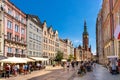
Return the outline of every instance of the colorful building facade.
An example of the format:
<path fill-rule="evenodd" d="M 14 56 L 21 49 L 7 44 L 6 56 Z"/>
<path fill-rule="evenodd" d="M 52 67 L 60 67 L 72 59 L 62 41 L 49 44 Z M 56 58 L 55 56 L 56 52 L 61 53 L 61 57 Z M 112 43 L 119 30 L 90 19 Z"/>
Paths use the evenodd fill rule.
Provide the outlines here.
<path fill-rule="evenodd" d="M 2 21 L 3 26 L 1 27 L 5 27 L 3 29 L 4 40 L 3 38 L 4 42 L 4 46 L 3 44 L 4 48 L 4 53 L 3 51 L 4 56 L 11 57 L 15 56 L 16 57 L 25 57 L 26 55 L 26 45 L 27 47 L 26 38 L 26 15 L 19 9 L 8 0 L 4 0 L 3 5 L 4 3 L 3 8 L 3 15 L 2 13 L 3 17 L 3 23 Z"/>
<path fill-rule="evenodd" d="M 67 46 L 66 42 L 62 39 L 59 39 L 59 49 L 63 54 L 63 58 L 66 59 L 68 58 L 67 50 Z"/>
<path fill-rule="evenodd" d="M 49 64 L 53 64 L 52 63 L 55 57 L 57 52 L 59 49 L 59 39 L 58 32 L 53 30 L 52 26 L 49 27 L 49 29 L 46 23 L 46 21 L 44 21 L 43 26 L 43 57 L 45 57 L 49 58 Z"/>
<path fill-rule="evenodd" d="M 43 53 L 43 40 L 42 27 L 42 23 L 40 21 L 39 17 L 35 15 L 27 15 L 27 45 L 28 43 L 27 48 L 27 52 L 28 52 L 27 56 L 32 57 L 42 57 Z"/>
<path fill-rule="evenodd" d="M 100 14 L 102 14 L 97 17 L 99 18 L 100 16 L 102 21 L 101 23 L 97 25 L 97 27 L 101 25 L 102 31 L 100 34 L 102 35 L 103 42 L 102 47 L 101 49 L 103 50 L 102 53 L 99 52 L 98 50 L 100 50 L 99 45 L 97 45 L 98 49 L 97 52 L 99 54 L 101 54 L 103 55 L 98 57 L 102 57 L 102 59 L 104 64 L 107 63 L 107 56 L 116 56 L 120 57 L 120 39 L 114 37 L 116 36 L 114 35 L 117 27 L 120 26 L 120 0 L 103 0 L 103 2 L 101 10 L 99 13 Z M 97 36 L 97 43 L 99 43 L 98 38 L 99 40 L 100 35 L 98 33 Z M 99 32 L 99 27 L 98 30 Z"/>

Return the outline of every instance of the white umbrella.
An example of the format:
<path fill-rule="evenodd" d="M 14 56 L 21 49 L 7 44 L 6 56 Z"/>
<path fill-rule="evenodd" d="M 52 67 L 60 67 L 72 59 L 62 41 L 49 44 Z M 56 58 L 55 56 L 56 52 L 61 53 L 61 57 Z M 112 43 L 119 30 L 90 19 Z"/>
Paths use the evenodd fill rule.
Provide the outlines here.
<path fill-rule="evenodd" d="M 66 59 L 62 59 L 63 63 L 64 62 L 68 61 Z"/>
<path fill-rule="evenodd" d="M 48 61 L 49 59 L 50 58 L 46 58 L 36 57 L 30 57 L 30 58 L 35 60 L 36 61 Z"/>
<path fill-rule="evenodd" d="M 27 58 L 21 58 L 27 61 L 28 62 L 35 62 L 35 60 Z"/>
<path fill-rule="evenodd" d="M 7 63 L 26 63 L 28 62 L 24 59 L 15 57 L 9 57 L 9 58 L 1 60 L 0 61 L 0 62 Z"/>

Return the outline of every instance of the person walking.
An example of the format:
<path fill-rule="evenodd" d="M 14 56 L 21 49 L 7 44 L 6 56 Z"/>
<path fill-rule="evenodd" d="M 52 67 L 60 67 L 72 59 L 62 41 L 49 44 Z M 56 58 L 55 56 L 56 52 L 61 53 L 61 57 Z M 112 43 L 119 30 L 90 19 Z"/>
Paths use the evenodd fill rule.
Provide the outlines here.
<path fill-rule="evenodd" d="M 65 62 L 62 63 L 63 71 L 65 71 Z"/>
<path fill-rule="evenodd" d="M 71 62 L 72 68 L 72 70 L 76 70 L 75 69 L 74 61 Z"/>
<path fill-rule="evenodd" d="M 120 58 L 118 61 L 118 68 L 120 74 Z"/>
<path fill-rule="evenodd" d="M 9 75 L 10 72 L 10 68 L 8 63 L 5 67 L 5 78 L 8 77 L 9 79 L 10 73 Z"/>
<path fill-rule="evenodd" d="M 70 63 L 71 62 L 67 62 L 66 66 L 67 64 L 67 71 L 69 71 Z"/>

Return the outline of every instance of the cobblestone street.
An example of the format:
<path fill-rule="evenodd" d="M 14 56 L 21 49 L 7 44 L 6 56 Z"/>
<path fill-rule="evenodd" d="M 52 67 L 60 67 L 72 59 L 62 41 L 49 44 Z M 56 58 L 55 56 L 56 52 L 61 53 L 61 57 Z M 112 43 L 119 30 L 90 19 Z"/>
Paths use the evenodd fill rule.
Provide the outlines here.
<path fill-rule="evenodd" d="M 83 76 L 80 76 L 76 74 L 74 76 L 71 80 L 120 80 L 120 74 L 118 75 L 113 75 L 108 72 L 108 70 L 100 65 L 96 65 L 96 68 L 94 68 L 93 72 L 87 72 L 87 74 Z"/>
<path fill-rule="evenodd" d="M 65 70 L 64 72 L 62 67 L 57 67 L 59 66 L 55 67 L 50 66 L 52 67 L 47 67 L 45 70 L 35 71 L 30 74 L 24 75 L 19 75 L 16 77 L 13 76 L 9 78 L 4 79 L 6 78 L 4 78 L 0 79 L 1 80 L 68 80 L 72 77 L 75 72 L 75 71 L 70 70 L 69 72 Z"/>
<path fill-rule="evenodd" d="M 70 71 L 69 72 L 65 70 L 65 72 L 62 67 L 54 67 L 50 66 L 52 67 L 47 67 L 45 70 L 35 71 L 30 74 L 24 75 L 19 75 L 16 77 L 13 76 L 8 79 L 7 77 L 6 79 L 4 78 L 0 79 L 1 80 L 120 80 L 120 74 L 118 75 L 113 75 L 108 72 L 108 70 L 100 65 L 96 65 L 96 68 L 94 68 L 93 72 L 87 72 L 87 74 L 82 76 L 77 75 L 77 71 L 73 71 L 70 67 Z"/>

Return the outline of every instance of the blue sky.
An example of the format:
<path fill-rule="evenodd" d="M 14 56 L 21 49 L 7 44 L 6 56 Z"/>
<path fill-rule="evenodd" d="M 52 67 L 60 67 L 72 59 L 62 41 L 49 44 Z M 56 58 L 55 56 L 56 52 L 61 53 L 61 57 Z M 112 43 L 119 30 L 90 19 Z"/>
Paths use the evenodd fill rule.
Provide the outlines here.
<path fill-rule="evenodd" d="M 52 25 L 54 30 L 58 30 L 59 34 L 59 37 L 64 38 L 62 39 L 67 38 L 71 40 L 72 40 L 73 43 L 76 48 L 80 43 L 82 46 L 82 37 L 84 22 L 85 19 L 87 23 L 87 26 L 89 34 L 89 44 L 91 44 L 92 48 L 92 52 L 95 53 L 96 49 L 96 33 L 95 35 L 96 19 L 97 15 L 101 7 L 102 1 L 103 0 L 11 0 L 12 2 L 24 12 L 30 14 L 38 15 L 42 23 L 45 19 L 49 28 L 50 25 Z"/>

